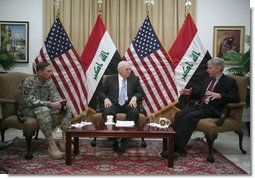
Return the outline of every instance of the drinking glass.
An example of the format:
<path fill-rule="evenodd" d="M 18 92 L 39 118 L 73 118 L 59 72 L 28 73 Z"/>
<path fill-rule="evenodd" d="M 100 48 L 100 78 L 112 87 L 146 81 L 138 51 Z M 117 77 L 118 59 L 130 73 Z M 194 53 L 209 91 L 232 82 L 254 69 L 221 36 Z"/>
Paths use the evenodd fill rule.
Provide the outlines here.
<path fill-rule="evenodd" d="M 155 114 L 151 114 L 150 117 L 150 125 L 153 126 L 155 125 Z"/>
<path fill-rule="evenodd" d="M 87 121 L 87 112 L 85 110 L 82 114 L 82 122 L 86 123 Z"/>

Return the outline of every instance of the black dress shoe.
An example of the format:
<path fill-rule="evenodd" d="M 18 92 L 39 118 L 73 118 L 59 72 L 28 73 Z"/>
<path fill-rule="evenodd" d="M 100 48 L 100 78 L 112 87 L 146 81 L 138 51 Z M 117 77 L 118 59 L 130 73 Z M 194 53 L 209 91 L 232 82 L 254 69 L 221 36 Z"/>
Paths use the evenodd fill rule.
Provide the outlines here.
<path fill-rule="evenodd" d="M 176 159 L 182 156 L 186 156 L 187 154 L 187 152 L 183 149 L 181 150 L 175 151 L 173 154 L 173 158 Z M 163 150 L 160 154 L 163 158 L 167 159 L 168 157 L 168 152 L 166 149 L 164 152 Z"/>
<path fill-rule="evenodd" d="M 168 157 L 168 152 L 169 151 L 165 150 L 160 153 L 160 154 L 162 157 L 167 159 Z"/>
<path fill-rule="evenodd" d="M 0 142 L 0 150 L 4 149 L 8 147 L 14 143 L 14 141 L 12 140 L 8 141 L 6 141 Z"/>
<path fill-rule="evenodd" d="M 116 152 L 118 152 L 120 149 L 119 141 L 118 140 L 114 140 L 114 142 L 112 146 L 113 146 L 113 150 Z"/>
<path fill-rule="evenodd" d="M 125 154 L 126 148 L 127 139 L 123 138 L 122 138 L 119 144 L 120 144 L 118 152 L 118 155 L 122 155 L 124 152 Z"/>
<path fill-rule="evenodd" d="M 113 150 L 116 152 L 120 150 L 120 148 L 118 144 L 114 143 L 113 146 Z"/>

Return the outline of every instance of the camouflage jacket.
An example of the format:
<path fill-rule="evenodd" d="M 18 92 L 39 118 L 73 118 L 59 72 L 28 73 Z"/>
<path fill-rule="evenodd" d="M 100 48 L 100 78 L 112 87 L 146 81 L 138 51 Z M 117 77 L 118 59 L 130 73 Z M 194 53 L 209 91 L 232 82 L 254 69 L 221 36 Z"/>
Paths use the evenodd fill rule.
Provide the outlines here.
<path fill-rule="evenodd" d="M 19 107 L 24 115 L 24 109 L 26 109 L 25 111 L 30 111 L 38 107 L 45 106 L 49 106 L 51 102 L 61 100 L 61 98 L 52 80 L 48 80 L 43 82 L 38 80 L 38 77 L 35 75 L 29 77 L 22 81 L 22 82 L 19 88 L 21 94 L 21 98 L 19 101 Z"/>

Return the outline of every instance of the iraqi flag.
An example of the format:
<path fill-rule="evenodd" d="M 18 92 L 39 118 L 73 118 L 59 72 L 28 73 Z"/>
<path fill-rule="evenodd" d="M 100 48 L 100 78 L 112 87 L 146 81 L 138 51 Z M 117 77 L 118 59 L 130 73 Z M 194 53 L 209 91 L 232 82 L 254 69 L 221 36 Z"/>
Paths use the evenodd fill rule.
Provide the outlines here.
<path fill-rule="evenodd" d="M 175 73 L 176 85 L 178 90 L 185 88 L 193 88 L 194 90 L 199 87 L 200 83 L 204 79 L 208 77 L 207 68 L 207 61 L 211 59 L 211 55 L 209 53 L 204 47 L 198 35 L 198 31 L 194 22 L 189 12 L 173 44 L 168 53 L 172 59 Z M 184 101 L 186 97 L 180 97 L 178 107 L 183 108 L 188 101 Z"/>
<path fill-rule="evenodd" d="M 99 86 L 101 78 L 105 74 L 112 74 L 117 73 L 117 66 L 121 58 L 102 20 L 100 15 L 98 15 L 97 19 L 83 52 L 81 58 L 84 64 L 85 72 L 86 72 L 87 86 L 86 84 L 88 96 L 87 100 L 91 108 L 95 109 L 96 107 L 95 98 L 97 95 L 96 91 Z"/>

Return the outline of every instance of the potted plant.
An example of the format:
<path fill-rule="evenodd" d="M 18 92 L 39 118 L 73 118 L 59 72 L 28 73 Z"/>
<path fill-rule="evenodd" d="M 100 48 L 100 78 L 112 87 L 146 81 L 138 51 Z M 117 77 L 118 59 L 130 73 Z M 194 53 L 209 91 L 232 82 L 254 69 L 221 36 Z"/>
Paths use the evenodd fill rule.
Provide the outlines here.
<path fill-rule="evenodd" d="M 241 76 L 246 76 L 250 79 L 250 48 L 249 49 L 244 53 L 230 52 L 223 55 L 224 60 L 228 62 L 229 62 L 230 68 L 226 71 L 229 72 L 231 74 Z M 247 107 L 250 107 L 250 85 L 248 85 L 247 93 L 246 98 L 246 103 Z M 245 40 L 248 45 L 250 46 L 250 36 L 247 35 Z M 249 79 L 249 83 L 250 81 Z"/>
<path fill-rule="evenodd" d="M 8 44 L 6 41 L 4 44 L 3 42 L 1 46 L 0 47 L 0 69 L 5 71 L 12 70 L 15 66 L 15 57 L 6 49 L 6 45 Z"/>
<path fill-rule="evenodd" d="M 246 76 L 249 78 L 249 82 L 247 90 L 246 99 L 246 113 L 243 114 L 249 113 L 250 101 L 250 74 L 251 76 L 250 67 L 250 48 L 249 49 L 244 53 L 230 52 L 223 55 L 224 60 L 228 62 L 229 62 L 230 68 L 226 71 L 229 72 L 231 74 L 242 76 Z M 250 135 L 250 119 L 247 123 L 247 121 L 245 121 L 247 126 L 248 132 L 249 137 Z M 245 41 L 248 45 L 250 47 L 250 40 L 250 36 L 247 35 Z M 249 118 L 251 117 L 249 116 L 248 116 Z"/>

